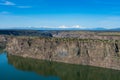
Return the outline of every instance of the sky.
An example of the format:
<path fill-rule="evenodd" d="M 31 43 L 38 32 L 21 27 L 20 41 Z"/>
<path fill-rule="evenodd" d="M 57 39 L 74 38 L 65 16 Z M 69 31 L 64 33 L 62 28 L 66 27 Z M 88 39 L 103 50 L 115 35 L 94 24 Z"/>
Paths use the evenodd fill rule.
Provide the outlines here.
<path fill-rule="evenodd" d="M 37 28 L 79 28 L 84 29 L 101 28 L 105 28 L 109 29 L 114 28 L 120 28 L 120 0 L 0 0 L 0 29 L 10 29 L 12 28 L 17 29 L 24 28 L 22 29 Z"/>

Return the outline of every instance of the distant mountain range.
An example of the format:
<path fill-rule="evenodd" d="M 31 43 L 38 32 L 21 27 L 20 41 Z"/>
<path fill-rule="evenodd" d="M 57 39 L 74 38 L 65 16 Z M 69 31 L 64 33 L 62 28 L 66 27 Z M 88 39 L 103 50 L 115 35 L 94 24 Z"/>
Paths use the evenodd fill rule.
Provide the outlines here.
<path fill-rule="evenodd" d="M 92 31 L 90 30 L 96 31 L 94 30 L 99 31 L 120 31 L 120 28 L 107 29 L 105 28 L 83 28 L 85 29 L 77 28 L 35 28 L 35 30 L 88 30 Z"/>
<path fill-rule="evenodd" d="M 9 30 L 0 30 L 0 35 L 7 35 L 20 36 L 34 36 L 47 37 L 52 37 L 52 34 L 51 33 L 38 30 L 14 30 L 16 29 L 12 30 L 13 29 Z"/>
<path fill-rule="evenodd" d="M 115 31 L 120 31 L 120 28 L 116 28 L 112 29 L 108 29 L 110 30 Z"/>
<path fill-rule="evenodd" d="M 100 28 L 83 28 L 85 29 L 81 28 L 37 28 L 31 27 L 27 27 L 25 28 L 16 28 L 4 29 L 0 29 L 1 30 L 86 30 L 90 31 L 88 30 L 93 31 L 91 30 L 96 31 L 94 30 L 99 31 L 120 31 L 120 28 L 111 28 L 113 29 L 102 28 L 98 27 Z"/>

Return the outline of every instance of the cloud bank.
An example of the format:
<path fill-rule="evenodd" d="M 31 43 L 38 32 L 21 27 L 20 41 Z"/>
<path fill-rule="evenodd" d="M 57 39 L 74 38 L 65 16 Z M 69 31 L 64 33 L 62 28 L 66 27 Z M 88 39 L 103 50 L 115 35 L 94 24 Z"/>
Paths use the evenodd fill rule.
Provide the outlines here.
<path fill-rule="evenodd" d="M 2 0 L 2 2 L 0 2 L 0 5 L 7 6 L 12 6 L 18 8 L 31 8 L 33 6 L 25 6 L 16 4 L 13 2 L 8 1 L 6 0 Z"/>
<path fill-rule="evenodd" d="M 63 26 L 59 26 L 56 28 L 77 28 L 82 29 L 87 28 L 79 25 L 69 26 L 61 25 Z"/>
<path fill-rule="evenodd" d="M 12 2 L 3 0 L 0 4 L 0 5 L 11 6 L 15 6 L 16 4 Z"/>
<path fill-rule="evenodd" d="M 88 27 L 84 27 L 79 25 L 68 26 L 63 25 L 59 26 L 38 26 L 30 27 L 30 26 L 27 28 L 34 28 L 32 29 L 37 28 L 48 28 L 55 29 L 53 28 L 58 29 L 74 29 L 72 28 L 77 29 L 86 29 Z"/>

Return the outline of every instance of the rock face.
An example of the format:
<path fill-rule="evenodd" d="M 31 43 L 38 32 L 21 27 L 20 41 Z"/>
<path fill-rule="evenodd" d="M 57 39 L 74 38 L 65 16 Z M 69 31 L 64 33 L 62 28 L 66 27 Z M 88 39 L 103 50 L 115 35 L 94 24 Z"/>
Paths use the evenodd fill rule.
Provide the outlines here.
<path fill-rule="evenodd" d="M 86 39 L 68 38 L 47 38 L 29 37 L 12 37 L 10 38 L 9 38 L 6 49 L 9 54 L 16 55 L 24 57 L 28 57 L 38 59 L 48 60 L 53 61 L 61 62 L 75 64 L 89 65 L 101 67 L 116 69 L 120 70 L 120 42 L 116 40 L 92 40 Z"/>
<path fill-rule="evenodd" d="M 7 40 L 6 36 L 0 35 L 0 49 L 4 49 L 6 46 Z"/>
<path fill-rule="evenodd" d="M 109 40 L 120 40 L 120 39 L 119 35 L 120 37 L 120 32 L 113 32 L 105 31 L 107 32 L 101 31 L 58 31 L 54 32 L 51 32 L 53 36 L 53 37 L 64 38 L 74 38 L 87 39 L 96 39 Z"/>

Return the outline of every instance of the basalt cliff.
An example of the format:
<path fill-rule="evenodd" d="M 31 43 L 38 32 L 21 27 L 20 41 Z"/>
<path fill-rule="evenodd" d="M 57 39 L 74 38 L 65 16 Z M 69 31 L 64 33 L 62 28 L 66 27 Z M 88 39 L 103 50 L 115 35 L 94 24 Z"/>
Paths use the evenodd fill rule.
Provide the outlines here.
<path fill-rule="evenodd" d="M 0 47 L 4 47 L 5 45 L 5 48 L 8 53 L 8 54 L 13 55 L 32 58 L 45 60 L 61 62 L 73 64 L 77 64 L 94 66 L 108 68 L 120 70 L 120 41 L 119 37 L 120 33 L 118 32 L 87 32 L 89 33 L 83 32 L 59 32 L 57 33 L 54 31 L 50 33 L 53 36 L 49 37 L 30 36 L 12 36 L 6 35 L 8 36 L 1 35 L 0 42 L 1 42 Z"/>
<path fill-rule="evenodd" d="M 31 37 L 12 37 L 8 39 L 7 45 L 6 49 L 9 55 L 10 54 L 24 57 L 28 57 L 38 59 L 53 61 L 68 63 L 75 64 L 89 65 L 94 66 L 109 68 L 116 69 L 120 70 L 120 44 L 119 40 L 99 40 L 87 39 L 69 38 L 49 38 Z"/>

